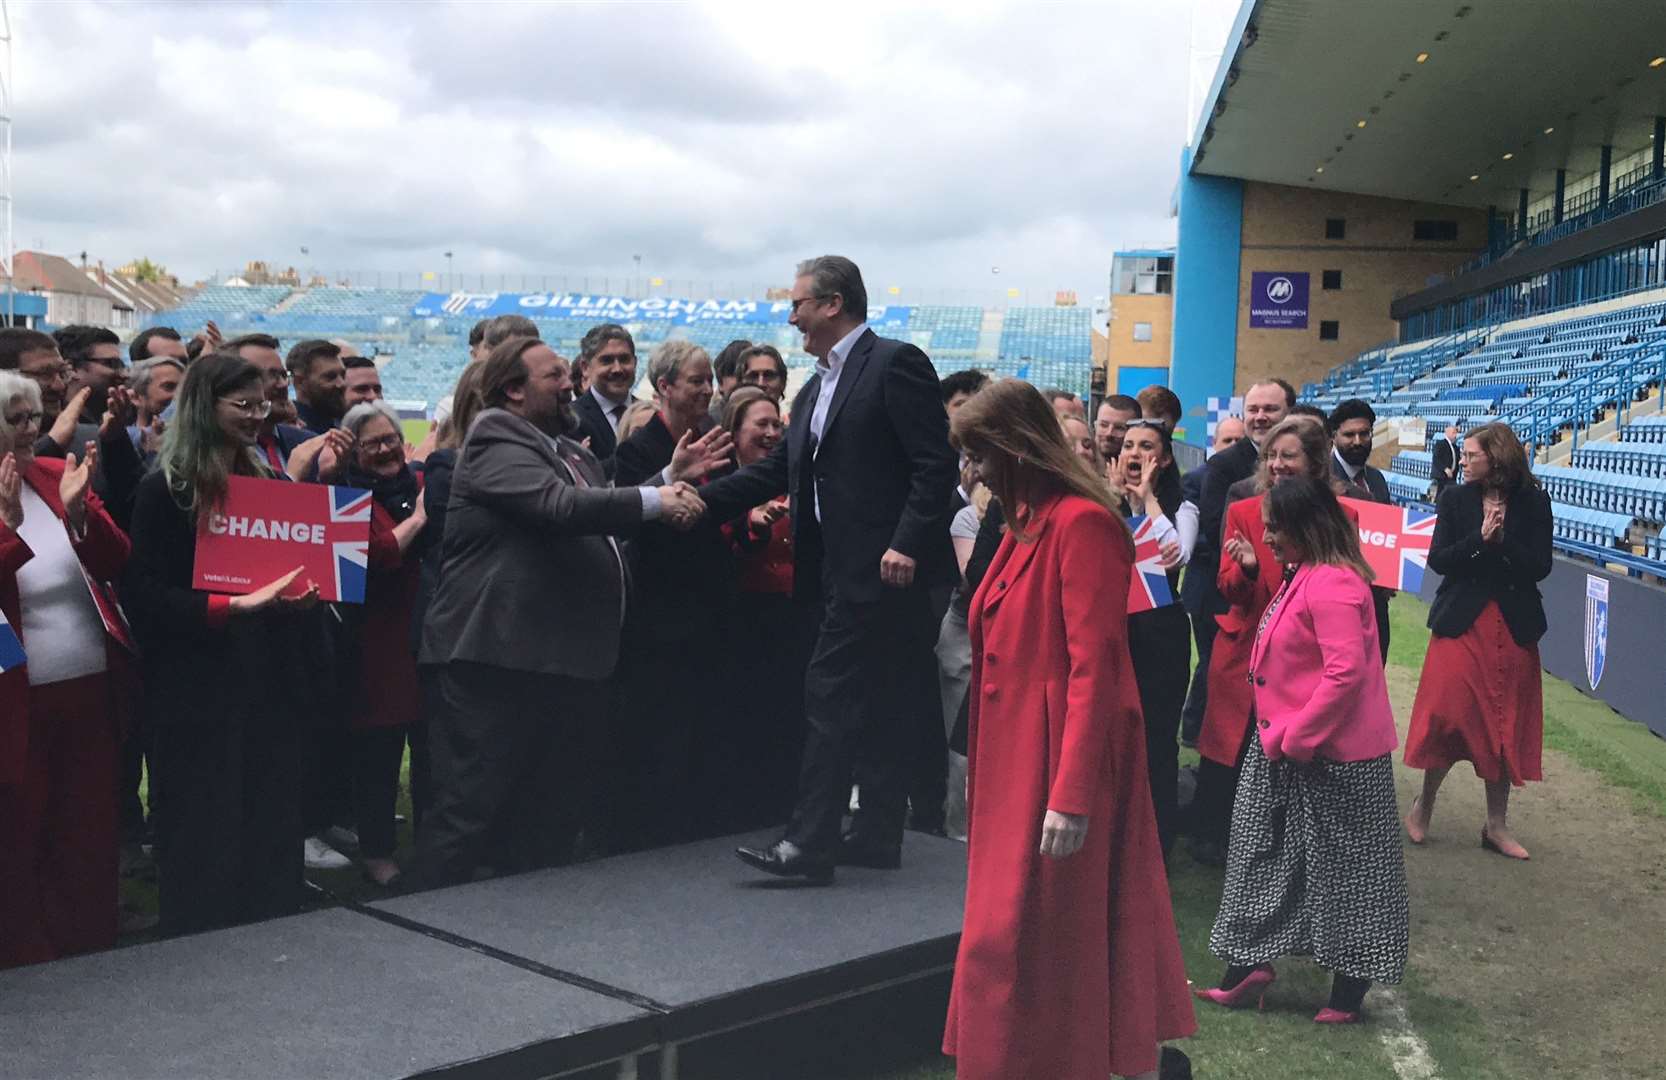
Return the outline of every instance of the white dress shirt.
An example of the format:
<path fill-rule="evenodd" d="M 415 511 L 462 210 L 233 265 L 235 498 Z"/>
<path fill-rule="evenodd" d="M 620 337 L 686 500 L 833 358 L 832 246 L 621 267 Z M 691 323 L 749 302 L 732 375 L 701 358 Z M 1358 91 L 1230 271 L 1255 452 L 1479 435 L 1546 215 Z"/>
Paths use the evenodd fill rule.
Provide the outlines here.
<path fill-rule="evenodd" d="M 815 367 L 820 380 L 818 395 L 810 419 L 810 431 L 815 440 L 818 451 L 824 431 L 828 413 L 844 364 L 855 344 L 869 328 L 864 321 L 833 345 L 827 357 L 818 359 Z M 817 521 L 821 520 L 818 485 L 814 499 L 814 508 Z"/>
<path fill-rule="evenodd" d="M 1364 466 L 1355 467 L 1348 463 L 1339 450 L 1333 447 L 1333 458 L 1342 468 L 1349 482 L 1364 484 L 1360 482 L 1360 477 Z"/>
<path fill-rule="evenodd" d="M 616 436 L 622 419 L 623 412 L 629 404 L 629 396 L 623 401 L 615 402 L 600 392 L 597 386 L 593 385 L 589 388 L 589 393 L 593 396 Z"/>

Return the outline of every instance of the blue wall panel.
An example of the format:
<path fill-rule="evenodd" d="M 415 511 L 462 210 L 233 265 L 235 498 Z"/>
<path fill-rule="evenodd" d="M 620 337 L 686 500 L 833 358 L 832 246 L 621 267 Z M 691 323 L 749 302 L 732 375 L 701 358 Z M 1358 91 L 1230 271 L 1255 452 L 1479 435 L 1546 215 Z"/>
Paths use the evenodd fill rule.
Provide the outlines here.
<path fill-rule="evenodd" d="M 1207 397 L 1231 395 L 1234 386 L 1243 186 L 1240 180 L 1190 174 L 1190 148 L 1182 153 L 1178 200 L 1179 214 L 1175 278 L 1174 323 L 1170 386 L 1181 398 L 1187 417 L 1202 417 Z"/>
<path fill-rule="evenodd" d="M 1120 367 L 1118 371 L 1116 393 L 1132 396 L 1136 396 L 1140 390 L 1152 385 L 1167 385 L 1169 373 L 1168 368 L 1144 367 Z"/>

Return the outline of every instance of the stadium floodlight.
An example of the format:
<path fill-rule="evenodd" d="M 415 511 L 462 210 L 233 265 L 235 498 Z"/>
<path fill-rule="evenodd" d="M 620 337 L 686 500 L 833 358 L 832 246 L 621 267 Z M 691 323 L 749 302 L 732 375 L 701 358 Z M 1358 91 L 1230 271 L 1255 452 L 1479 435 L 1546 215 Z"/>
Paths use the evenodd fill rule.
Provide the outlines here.
<path fill-rule="evenodd" d="M 1666 64 L 1666 56 L 1657 56 L 1650 61 L 1648 65 L 1651 68 L 1658 68 Z"/>

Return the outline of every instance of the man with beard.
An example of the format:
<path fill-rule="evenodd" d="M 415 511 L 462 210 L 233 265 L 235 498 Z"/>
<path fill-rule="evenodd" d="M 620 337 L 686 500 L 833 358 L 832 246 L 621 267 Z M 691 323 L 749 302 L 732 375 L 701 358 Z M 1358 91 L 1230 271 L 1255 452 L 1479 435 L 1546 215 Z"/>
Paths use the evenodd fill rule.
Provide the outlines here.
<path fill-rule="evenodd" d="M 432 809 L 425 816 L 417 876 L 430 885 L 468 881 L 490 846 L 499 869 L 522 870 L 557 864 L 571 855 L 589 762 L 581 742 L 604 715 L 626 609 L 626 572 L 617 540 L 655 519 L 688 529 L 705 510 L 698 496 L 686 485 L 615 489 L 608 484 L 595 457 L 577 442 L 569 362 L 534 337 L 505 340 L 485 359 L 479 383 L 485 407 L 471 426 L 454 475 L 442 551 L 442 571 L 424 623 L 419 660 L 434 710 L 430 735 L 434 792 Z"/>
<path fill-rule="evenodd" d="M 296 410 L 299 424 L 315 435 L 321 435 L 336 427 L 346 412 L 345 373 L 340 347 L 329 341 L 314 339 L 300 342 L 290 349 L 285 362 L 293 384 Z"/>
<path fill-rule="evenodd" d="M 1376 421 L 1374 410 L 1366 401 L 1355 398 L 1340 402 L 1326 420 L 1333 442 L 1332 473 L 1348 487 L 1346 494 L 1350 497 L 1387 504 L 1392 502 L 1388 486 L 1380 470 L 1367 463 L 1373 448 L 1373 434 Z M 1386 663 L 1389 645 L 1389 602 L 1394 591 L 1373 584 L 1372 590 L 1382 658 Z"/>
<path fill-rule="evenodd" d="M 1115 394 L 1108 396 L 1101 401 L 1095 417 L 1094 435 L 1100 455 L 1105 462 L 1118 461 L 1129 422 L 1142 417 L 1142 409 L 1137 399 L 1127 395 Z"/>
<path fill-rule="evenodd" d="M 92 484 L 114 521 L 125 530 L 128 524 L 132 500 L 143 471 L 140 458 L 126 432 L 134 410 L 125 386 L 126 366 L 120 342 L 114 333 L 102 327 L 74 325 L 61 328 L 51 338 L 68 370 L 62 393 L 53 401 L 43 382 L 43 434 L 35 446 L 36 457 L 84 456 L 86 443 L 97 440 L 101 449 Z"/>

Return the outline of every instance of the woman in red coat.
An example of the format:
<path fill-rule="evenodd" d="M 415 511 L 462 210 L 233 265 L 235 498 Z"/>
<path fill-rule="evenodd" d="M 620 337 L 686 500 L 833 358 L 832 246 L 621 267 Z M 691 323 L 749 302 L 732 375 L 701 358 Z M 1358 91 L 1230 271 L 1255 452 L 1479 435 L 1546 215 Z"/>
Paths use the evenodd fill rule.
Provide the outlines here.
<path fill-rule="evenodd" d="M 1201 762 L 1193 814 L 1194 856 L 1207 863 L 1223 864 L 1240 763 L 1251 728 L 1252 695 L 1247 678 L 1256 627 L 1282 580 L 1277 561 L 1263 540 L 1262 503 L 1267 490 L 1296 476 L 1307 476 L 1336 489 L 1330 471 L 1331 443 L 1323 422 L 1314 418 L 1299 416 L 1285 419 L 1270 431 L 1261 446 L 1260 465 L 1249 495 L 1229 503 L 1222 530 L 1218 588 L 1231 607 L 1215 619 L 1220 627 L 1209 663 L 1209 696 L 1198 744 Z M 1343 511 L 1357 523 L 1357 513 L 1349 506 Z"/>
<path fill-rule="evenodd" d="M 118 576 L 129 555 L 129 544 L 88 486 L 97 465 L 98 443 L 87 442 L 85 460 L 36 459 L 32 453 L 42 417 L 40 392 L 33 382 L 12 372 L 0 372 L 0 606 L 8 645 L 14 635 L 32 662 L 8 663 L 17 658 L 6 648 L 0 678 L 0 969 L 115 945 L 117 929 L 119 710 L 124 659 L 101 610 L 103 583 Z"/>
<path fill-rule="evenodd" d="M 1110 509 L 1106 486 L 1067 448 L 1055 414 L 1032 385 L 1011 379 L 995 383 L 961 407 L 952 422 L 956 440 L 1009 515 L 1010 527 L 971 604 L 969 621 L 973 663 L 968 749 L 968 877 L 965 917 L 943 1045 L 964 1080 L 1102 1080 L 1109 1075 L 1156 1076 L 1160 1042 L 1195 1031 L 1148 786 L 1143 724 L 1127 645 L 1125 612 L 1134 550 L 1126 528 Z"/>

